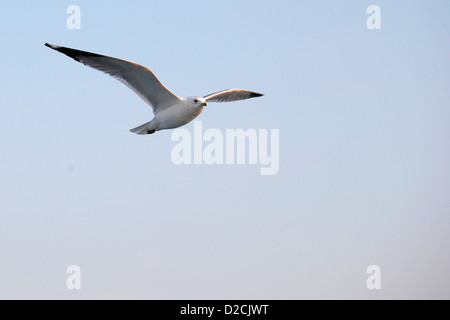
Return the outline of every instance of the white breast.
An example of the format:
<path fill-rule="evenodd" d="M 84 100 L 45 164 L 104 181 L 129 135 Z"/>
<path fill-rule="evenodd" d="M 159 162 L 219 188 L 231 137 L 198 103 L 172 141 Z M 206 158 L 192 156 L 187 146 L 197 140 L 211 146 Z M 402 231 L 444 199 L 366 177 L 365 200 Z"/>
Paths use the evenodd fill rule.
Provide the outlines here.
<path fill-rule="evenodd" d="M 197 117 L 202 111 L 204 107 L 198 107 L 189 103 L 189 101 L 184 100 L 179 103 L 161 111 L 156 114 L 154 121 L 156 124 L 156 130 L 170 129 L 179 127 L 188 123 Z"/>

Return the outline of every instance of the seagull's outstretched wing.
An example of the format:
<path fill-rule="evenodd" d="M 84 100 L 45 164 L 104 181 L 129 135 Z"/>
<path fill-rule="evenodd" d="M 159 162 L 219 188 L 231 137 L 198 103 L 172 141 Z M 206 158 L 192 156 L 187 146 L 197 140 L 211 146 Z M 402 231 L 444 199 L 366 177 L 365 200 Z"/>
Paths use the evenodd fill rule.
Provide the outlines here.
<path fill-rule="evenodd" d="M 260 97 L 264 95 L 262 94 L 245 90 L 241 89 L 228 89 L 230 90 L 225 90 L 211 94 L 208 95 L 204 97 L 205 100 L 209 102 L 229 102 L 248 99 L 251 98 Z"/>
<path fill-rule="evenodd" d="M 69 48 L 49 44 L 45 42 L 45 45 L 70 57 L 83 64 L 106 73 L 117 79 L 125 84 L 142 98 L 146 102 L 152 106 L 155 113 L 160 110 L 170 106 L 180 101 L 180 98 L 168 90 L 156 77 L 151 70 L 141 65 L 131 62 L 115 58 Z"/>

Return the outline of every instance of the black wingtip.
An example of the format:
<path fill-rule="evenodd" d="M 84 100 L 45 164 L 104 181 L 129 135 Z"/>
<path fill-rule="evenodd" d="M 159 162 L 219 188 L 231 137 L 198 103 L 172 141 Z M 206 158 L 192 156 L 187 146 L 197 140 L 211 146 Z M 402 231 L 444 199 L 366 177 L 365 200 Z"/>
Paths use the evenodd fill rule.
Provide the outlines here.
<path fill-rule="evenodd" d="M 105 56 L 94 53 L 69 48 L 50 44 L 45 42 L 45 46 L 55 50 L 68 56 L 81 63 L 80 58 L 83 57 L 105 57 Z"/>
<path fill-rule="evenodd" d="M 251 98 L 260 97 L 264 96 L 264 94 L 253 92 L 251 94 Z"/>
<path fill-rule="evenodd" d="M 47 43 L 45 43 L 45 46 L 50 47 L 48 48 L 55 49 L 55 51 L 58 47 L 58 46 Z"/>

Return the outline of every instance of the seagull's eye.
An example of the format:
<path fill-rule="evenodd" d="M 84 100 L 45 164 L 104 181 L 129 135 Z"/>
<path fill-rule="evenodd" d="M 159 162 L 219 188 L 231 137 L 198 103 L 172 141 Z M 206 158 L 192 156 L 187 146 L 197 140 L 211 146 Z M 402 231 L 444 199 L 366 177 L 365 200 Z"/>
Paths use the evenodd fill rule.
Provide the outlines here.
<path fill-rule="evenodd" d="M 196 103 L 199 101 L 196 99 L 193 101 Z"/>

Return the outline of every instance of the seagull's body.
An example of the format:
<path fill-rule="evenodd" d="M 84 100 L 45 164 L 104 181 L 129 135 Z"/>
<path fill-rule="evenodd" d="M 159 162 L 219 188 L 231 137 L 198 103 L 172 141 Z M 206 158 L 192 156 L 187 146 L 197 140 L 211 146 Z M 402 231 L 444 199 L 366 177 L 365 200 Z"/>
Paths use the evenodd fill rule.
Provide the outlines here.
<path fill-rule="evenodd" d="M 190 122 L 194 119 L 201 113 L 208 102 L 228 102 L 242 100 L 250 98 L 263 96 L 262 94 L 240 89 L 235 89 L 225 90 L 202 97 L 198 96 L 182 98 L 177 96 L 167 89 L 156 77 L 151 70 L 141 65 L 128 61 L 102 55 L 54 45 L 46 43 L 45 45 L 70 57 L 81 63 L 106 73 L 112 76 L 125 84 L 135 92 L 146 102 L 152 106 L 155 117 L 150 121 L 129 131 L 139 134 L 151 134 L 160 130 L 176 128 L 184 125 Z"/>

